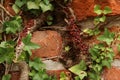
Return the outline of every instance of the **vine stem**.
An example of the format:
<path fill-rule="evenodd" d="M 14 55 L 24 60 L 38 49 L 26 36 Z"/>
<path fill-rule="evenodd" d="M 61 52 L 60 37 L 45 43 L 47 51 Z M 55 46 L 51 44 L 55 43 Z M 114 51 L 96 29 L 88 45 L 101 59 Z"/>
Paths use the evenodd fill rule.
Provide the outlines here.
<path fill-rule="evenodd" d="M 10 17 L 13 17 L 13 15 L 9 13 L 1 3 L 0 4 L 0 8 L 4 10 Z"/>

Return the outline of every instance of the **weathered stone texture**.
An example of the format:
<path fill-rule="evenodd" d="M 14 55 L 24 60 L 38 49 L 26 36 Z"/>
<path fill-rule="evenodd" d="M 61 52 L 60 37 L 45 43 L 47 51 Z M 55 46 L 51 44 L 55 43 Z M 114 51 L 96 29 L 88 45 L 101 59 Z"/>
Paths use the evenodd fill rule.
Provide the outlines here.
<path fill-rule="evenodd" d="M 41 58 L 46 57 L 50 57 L 57 56 L 61 53 L 62 47 L 62 38 L 58 32 L 54 31 L 46 30 L 48 31 L 37 31 L 33 33 L 33 36 L 31 40 L 33 42 L 40 45 L 40 48 L 32 51 L 33 53 L 32 57 L 43 57 Z"/>

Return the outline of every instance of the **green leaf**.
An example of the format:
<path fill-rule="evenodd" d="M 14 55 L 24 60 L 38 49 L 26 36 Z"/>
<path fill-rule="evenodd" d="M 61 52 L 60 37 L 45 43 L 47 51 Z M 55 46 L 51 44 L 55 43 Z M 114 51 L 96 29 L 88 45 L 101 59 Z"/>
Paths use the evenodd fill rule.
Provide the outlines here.
<path fill-rule="evenodd" d="M 14 48 L 15 44 L 11 41 L 5 42 L 6 41 L 2 42 L 1 41 L 0 48 L 0 54 L 1 58 L 0 59 L 0 63 L 6 62 L 7 63 L 11 63 L 14 57 Z"/>
<path fill-rule="evenodd" d="M 64 3 L 67 3 L 68 0 L 64 0 Z"/>
<path fill-rule="evenodd" d="M 19 7 L 20 9 L 24 4 L 25 6 L 26 0 L 15 0 L 15 5 Z"/>
<path fill-rule="evenodd" d="M 94 24 L 97 25 L 100 23 L 100 18 L 99 17 L 95 17 L 94 20 Z"/>
<path fill-rule="evenodd" d="M 99 15 L 102 14 L 102 10 L 100 9 L 100 5 L 95 5 L 94 8 L 94 12 Z"/>
<path fill-rule="evenodd" d="M 14 33 L 15 35 L 16 32 L 21 30 L 22 28 L 22 20 L 20 16 L 16 16 L 12 18 L 12 20 L 4 22 L 3 27 L 4 25 L 3 30 L 6 31 L 7 35 L 9 33 Z"/>
<path fill-rule="evenodd" d="M 14 4 L 12 7 L 16 14 L 18 14 L 20 12 L 20 8 L 16 5 Z"/>
<path fill-rule="evenodd" d="M 120 40 L 120 36 L 119 37 L 118 35 L 117 40 Z M 118 34 L 119 34 L 119 33 L 118 32 Z"/>
<path fill-rule="evenodd" d="M 0 63 L 2 63 L 6 61 L 7 63 L 11 63 L 14 57 L 14 49 L 12 48 L 4 48 L 0 47 L 0 54 L 1 58 L 0 59 Z"/>
<path fill-rule="evenodd" d="M 101 16 L 103 17 L 99 18 L 99 21 L 104 22 L 105 22 L 106 18 L 106 16 Z"/>
<path fill-rule="evenodd" d="M 40 46 L 36 44 L 31 42 L 30 39 L 31 41 L 31 34 L 28 34 L 24 39 L 23 37 L 22 41 L 24 44 L 24 50 L 28 52 L 30 56 L 32 54 L 31 50 L 34 49 L 40 48 Z"/>
<path fill-rule="evenodd" d="M 75 76 L 75 80 L 80 80 L 79 76 Z"/>
<path fill-rule="evenodd" d="M 98 40 L 106 42 L 109 46 L 114 39 L 115 34 L 111 32 L 110 33 L 106 27 L 103 35 L 102 35 L 97 38 Z"/>
<path fill-rule="evenodd" d="M 38 80 L 42 78 L 38 75 L 40 74 L 35 74 L 33 78 L 33 80 Z"/>
<path fill-rule="evenodd" d="M 67 78 L 66 74 L 63 72 L 61 72 L 60 75 L 60 80 L 66 80 Z"/>
<path fill-rule="evenodd" d="M 67 52 L 71 49 L 70 46 L 66 46 L 65 49 L 66 53 Z"/>
<path fill-rule="evenodd" d="M 97 45 L 94 45 L 93 47 L 89 49 L 89 50 L 92 60 L 96 60 L 100 53 L 99 49 L 96 48 Z"/>
<path fill-rule="evenodd" d="M 51 12 L 53 9 L 53 8 L 52 4 L 47 4 L 47 6 L 44 2 L 40 2 L 39 6 L 40 6 L 43 13 L 50 10 Z"/>
<path fill-rule="evenodd" d="M 39 4 L 41 1 L 42 0 L 32 0 L 36 3 Z"/>
<path fill-rule="evenodd" d="M 103 14 L 107 14 L 112 13 L 112 11 L 110 7 L 108 6 L 106 6 L 103 11 Z"/>
<path fill-rule="evenodd" d="M 52 23 L 53 19 L 53 17 L 49 15 L 47 18 L 47 21 L 46 21 L 48 25 L 52 25 L 53 21 Z"/>
<path fill-rule="evenodd" d="M 105 66 L 109 68 L 111 67 L 111 63 L 106 60 L 102 60 L 102 66 Z"/>
<path fill-rule="evenodd" d="M 27 7 L 29 10 L 34 9 L 39 9 L 39 4 L 38 6 L 35 2 L 29 1 L 27 3 Z"/>
<path fill-rule="evenodd" d="M 75 65 L 68 69 L 70 70 L 70 71 L 79 76 L 80 79 L 83 79 L 86 75 L 87 77 L 87 73 L 83 70 L 86 70 L 86 65 L 85 61 L 82 60 L 79 64 Z"/>
<path fill-rule="evenodd" d="M 120 44 L 118 44 L 118 50 L 120 53 Z"/>
<path fill-rule="evenodd" d="M 45 66 L 40 59 L 41 58 L 36 58 L 32 61 L 29 61 L 29 67 L 34 69 L 38 71 L 41 69 L 44 69 Z"/>
<path fill-rule="evenodd" d="M 81 80 L 85 78 L 84 77 L 88 76 L 86 75 L 88 74 L 84 71 L 80 71 L 79 76 L 79 77 Z"/>
<path fill-rule="evenodd" d="M 99 76 L 100 75 L 93 72 L 89 72 L 88 75 L 89 75 L 89 79 L 92 80 L 101 80 L 101 77 Z"/>
<path fill-rule="evenodd" d="M 48 0 L 43 0 L 43 2 L 47 5 L 51 2 Z"/>
<path fill-rule="evenodd" d="M 115 56 L 113 51 L 111 52 L 107 52 L 107 55 L 105 57 L 109 58 L 109 60 L 113 61 L 113 57 Z"/>
<path fill-rule="evenodd" d="M 4 75 L 2 78 L 2 80 L 10 80 L 11 76 L 10 74 L 6 74 L 8 75 Z"/>
<path fill-rule="evenodd" d="M 102 65 L 96 64 L 94 65 L 92 65 L 93 70 L 97 73 L 100 73 L 102 69 Z"/>

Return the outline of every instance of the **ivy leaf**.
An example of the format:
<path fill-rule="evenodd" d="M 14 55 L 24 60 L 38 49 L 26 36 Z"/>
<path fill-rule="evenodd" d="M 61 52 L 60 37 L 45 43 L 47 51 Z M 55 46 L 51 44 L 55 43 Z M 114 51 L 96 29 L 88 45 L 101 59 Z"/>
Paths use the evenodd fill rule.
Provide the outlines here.
<path fill-rule="evenodd" d="M 101 78 L 99 75 L 93 72 L 89 72 L 88 75 L 89 75 L 89 79 L 92 80 L 100 80 Z"/>
<path fill-rule="evenodd" d="M 54 22 L 51 21 L 53 21 L 53 17 L 49 15 L 47 18 L 47 21 L 46 21 L 48 25 L 50 25 Z"/>
<path fill-rule="evenodd" d="M 65 3 L 69 0 L 64 0 L 64 4 Z"/>
<path fill-rule="evenodd" d="M 20 9 L 15 3 L 12 7 L 16 14 L 18 14 L 20 11 Z"/>
<path fill-rule="evenodd" d="M 35 74 L 33 77 L 33 80 L 37 80 L 41 79 L 40 75 L 39 74 Z"/>
<path fill-rule="evenodd" d="M 99 15 L 102 14 L 102 10 L 100 9 L 100 5 L 95 5 L 94 8 L 94 12 Z"/>
<path fill-rule="evenodd" d="M 93 47 L 89 49 L 89 50 L 92 60 L 96 60 L 99 55 L 100 54 L 99 49 L 96 48 L 97 45 L 94 45 Z"/>
<path fill-rule="evenodd" d="M 79 77 L 81 80 L 85 78 L 84 77 L 88 76 L 86 75 L 88 74 L 84 71 L 80 71 L 79 76 Z"/>
<path fill-rule="evenodd" d="M 2 78 L 2 80 L 10 80 L 11 76 L 10 74 L 6 74 L 8 75 L 4 75 Z"/>
<path fill-rule="evenodd" d="M 118 35 L 117 40 L 120 40 L 120 36 L 119 37 Z"/>
<path fill-rule="evenodd" d="M 50 10 L 51 12 L 53 9 L 53 8 L 52 4 L 47 4 L 47 6 L 44 2 L 40 2 L 39 6 L 40 6 L 43 13 Z"/>
<path fill-rule="evenodd" d="M 102 66 L 98 64 L 93 65 L 92 67 L 96 73 L 97 73 L 101 72 L 102 68 Z"/>
<path fill-rule="evenodd" d="M 114 54 L 113 50 L 112 52 L 107 52 L 107 53 L 106 57 L 110 59 L 109 60 L 113 61 Z"/>
<path fill-rule="evenodd" d="M 94 20 L 94 24 L 97 25 L 100 23 L 100 18 L 99 17 L 95 17 Z"/>
<path fill-rule="evenodd" d="M 11 63 L 14 57 L 14 49 L 12 48 L 4 48 L 0 47 L 0 54 L 1 58 L 0 59 L 0 63 L 3 63 L 5 60 L 7 63 Z"/>
<path fill-rule="evenodd" d="M 0 47 L 0 54 L 1 58 L 0 59 L 0 63 L 7 62 L 7 63 L 11 63 L 14 57 L 14 47 L 13 43 L 9 41 L 10 42 L 1 42 Z"/>
<path fill-rule="evenodd" d="M 100 36 L 97 38 L 98 40 L 106 42 L 109 46 L 111 43 L 114 39 L 115 34 L 111 32 L 110 33 L 106 27 L 105 30 L 104 34 Z"/>
<path fill-rule="evenodd" d="M 29 34 L 24 38 L 22 39 L 22 43 L 23 42 L 25 46 L 24 45 L 24 50 L 28 52 L 30 56 L 32 54 L 31 50 L 34 49 L 40 48 L 39 45 L 36 44 L 31 42 L 30 39 L 31 41 L 31 34 Z"/>
<path fill-rule="evenodd" d="M 83 70 L 86 70 L 86 65 L 85 61 L 82 60 L 79 64 L 75 65 L 68 69 L 70 70 L 70 71 L 79 76 L 80 79 L 83 79 L 86 75 L 87 77 L 87 73 Z"/>
<path fill-rule="evenodd" d="M 106 6 L 103 11 L 103 14 L 107 14 L 112 13 L 112 11 L 110 7 L 108 6 Z"/>
<path fill-rule="evenodd" d="M 43 2 L 47 5 L 51 2 L 48 0 L 43 0 Z"/>
<path fill-rule="evenodd" d="M 29 1 L 27 3 L 27 7 L 29 10 L 34 9 L 39 9 L 39 4 L 38 6 L 35 2 Z"/>
<path fill-rule="evenodd" d="M 3 26 L 4 26 L 3 30 L 6 31 L 7 35 L 9 33 L 11 33 L 15 34 L 16 32 L 21 30 L 22 29 L 22 25 L 20 24 L 22 24 L 22 20 L 20 16 L 16 16 L 12 18 L 12 20 L 4 22 Z"/>
<path fill-rule="evenodd" d="M 66 74 L 63 72 L 61 72 L 60 75 L 60 80 L 66 80 L 67 78 Z"/>
<path fill-rule="evenodd" d="M 19 7 L 20 9 L 26 2 L 26 0 L 15 0 L 15 5 Z"/>
<path fill-rule="evenodd" d="M 119 53 L 120 51 L 120 44 L 118 44 L 117 46 L 118 48 Z"/>
<path fill-rule="evenodd" d="M 41 69 L 44 69 L 45 66 L 40 59 L 41 58 L 34 58 L 34 60 L 33 61 L 29 61 L 29 67 L 30 67 L 38 71 Z"/>
<path fill-rule="evenodd" d="M 105 66 L 109 68 L 111 67 L 111 61 L 107 60 L 102 60 L 102 66 Z"/>
<path fill-rule="evenodd" d="M 104 22 L 105 22 L 106 18 L 106 16 L 101 16 L 103 17 L 99 18 L 99 21 Z"/>
<path fill-rule="evenodd" d="M 65 52 L 69 52 L 70 48 L 71 50 L 70 46 L 66 46 L 65 48 Z"/>

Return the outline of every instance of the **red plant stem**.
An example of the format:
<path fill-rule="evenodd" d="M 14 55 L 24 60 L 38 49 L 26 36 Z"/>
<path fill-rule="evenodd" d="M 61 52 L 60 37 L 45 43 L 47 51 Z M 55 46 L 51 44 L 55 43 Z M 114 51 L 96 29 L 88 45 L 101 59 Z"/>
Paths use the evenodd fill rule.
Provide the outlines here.
<path fill-rule="evenodd" d="M 25 26 L 23 30 L 20 32 L 17 43 L 16 50 L 15 55 L 16 53 L 16 57 L 14 61 L 15 62 L 17 62 L 17 60 L 21 54 L 23 50 L 24 45 L 22 41 L 23 38 L 27 36 L 27 34 L 29 34 L 32 28 L 32 26 L 33 28 L 35 24 L 33 19 L 29 20 L 25 23 L 24 27 Z"/>
<path fill-rule="evenodd" d="M 71 39 L 73 43 L 77 48 L 78 49 L 82 52 L 81 53 L 85 54 L 88 53 L 88 47 L 85 43 L 80 34 L 81 31 L 75 23 L 75 19 L 73 15 L 72 16 L 73 13 L 71 13 L 71 11 L 69 9 L 70 8 L 65 9 L 69 15 L 70 13 L 71 15 L 70 14 L 68 17 L 69 19 L 68 20 L 69 24 L 67 28 L 69 31 L 69 33 L 71 37 Z"/>

